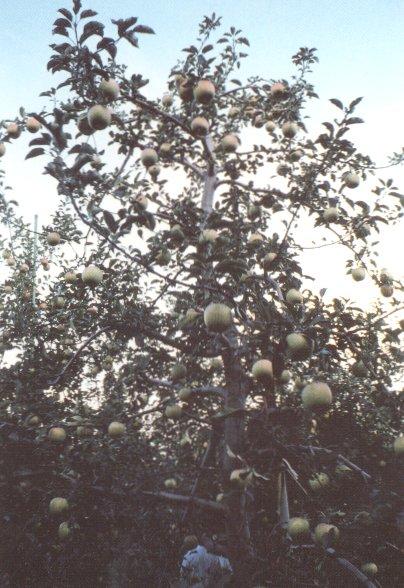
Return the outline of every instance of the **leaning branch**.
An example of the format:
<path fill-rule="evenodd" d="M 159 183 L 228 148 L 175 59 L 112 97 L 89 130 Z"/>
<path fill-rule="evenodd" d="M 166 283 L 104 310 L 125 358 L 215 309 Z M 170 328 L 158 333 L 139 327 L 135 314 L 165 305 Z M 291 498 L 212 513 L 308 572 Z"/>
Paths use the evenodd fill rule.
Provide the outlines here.
<path fill-rule="evenodd" d="M 356 577 L 359 582 L 367 588 L 377 588 L 376 586 L 365 574 L 349 561 L 344 558 L 337 557 L 334 549 L 328 548 L 326 551 L 327 555 L 332 558 L 337 562 L 339 566 L 343 568 L 347 571 L 352 575 Z"/>
<path fill-rule="evenodd" d="M 159 492 L 143 491 L 143 494 L 165 500 L 182 504 L 188 504 L 192 500 L 193 504 L 200 507 L 204 509 L 213 510 L 222 514 L 225 515 L 227 514 L 227 510 L 224 505 L 213 501 L 204 499 L 187 496 L 183 495 L 173 494 L 166 492 Z"/>
<path fill-rule="evenodd" d="M 343 462 L 348 466 L 355 471 L 359 473 L 366 479 L 372 479 L 372 476 L 355 464 L 346 458 L 344 456 L 326 448 L 313 446 L 295 445 L 290 445 L 286 448 L 308 451 L 312 453 L 324 453 L 328 455 L 335 455 L 336 459 Z"/>
<path fill-rule="evenodd" d="M 331 558 L 341 567 L 357 579 L 361 584 L 367 588 L 377 588 L 377 586 L 360 570 L 353 564 L 349 561 L 344 558 L 337 556 L 336 551 L 332 548 L 325 548 L 324 550 L 327 555 Z M 312 544 L 308 545 L 299 545 L 291 546 L 291 549 L 307 549 L 311 550 L 316 549 L 316 545 Z"/>

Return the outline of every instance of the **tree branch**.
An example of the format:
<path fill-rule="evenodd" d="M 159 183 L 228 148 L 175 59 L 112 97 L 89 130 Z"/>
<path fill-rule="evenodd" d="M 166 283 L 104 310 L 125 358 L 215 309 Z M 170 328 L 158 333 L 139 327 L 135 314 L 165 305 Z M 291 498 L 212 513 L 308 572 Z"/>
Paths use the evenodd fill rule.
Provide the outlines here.
<path fill-rule="evenodd" d="M 191 497 L 183 495 L 173 494 L 166 492 L 159 492 L 143 491 L 143 494 L 182 504 L 187 504 L 191 501 Z M 196 505 L 204 509 L 213 510 L 222 514 L 225 515 L 227 514 L 227 510 L 224 505 L 213 501 L 199 498 L 192 497 L 192 502 Z"/>
<path fill-rule="evenodd" d="M 336 556 L 335 550 L 331 548 L 327 548 L 326 551 L 327 555 L 335 560 L 338 564 L 338 565 L 346 570 L 352 575 L 356 577 L 366 588 L 377 588 L 376 586 L 365 574 L 349 561 L 343 558 Z"/>
<path fill-rule="evenodd" d="M 108 326 L 99 330 L 91 335 L 79 348 L 71 359 L 67 363 L 62 370 L 56 377 L 55 379 L 49 382 L 49 386 L 53 386 L 57 384 L 73 363 L 79 356 L 84 349 L 95 339 L 100 335 L 108 330 L 112 329 L 114 327 Z"/>
<path fill-rule="evenodd" d="M 199 483 L 201 479 L 204 468 L 208 465 L 209 461 L 213 458 L 216 447 L 218 440 L 218 433 L 217 426 L 214 425 L 210 433 L 210 436 L 208 444 L 200 464 L 200 470 L 196 478 L 192 487 L 190 496 L 190 500 L 184 513 L 182 519 L 183 525 L 191 512 L 194 501 L 194 497 L 198 490 Z"/>
<path fill-rule="evenodd" d="M 129 99 L 135 104 L 155 115 L 168 121 L 178 126 L 188 134 L 193 136 L 188 126 L 184 124 L 181 120 L 174 116 L 173 116 L 166 112 L 161 110 L 156 106 L 145 100 L 133 97 Z"/>
<path fill-rule="evenodd" d="M 221 387 L 209 386 L 201 386 L 203 387 L 198 387 L 192 388 L 192 394 L 206 394 L 219 395 L 223 396 L 227 393 L 225 389 Z"/>
<path fill-rule="evenodd" d="M 335 455 L 336 459 L 342 461 L 352 469 L 361 474 L 364 478 L 368 479 L 372 479 L 372 476 L 355 464 L 340 454 L 338 454 L 334 451 L 326 448 L 313 446 L 295 445 L 290 445 L 286 448 L 294 449 L 298 449 L 315 453 L 324 453 L 328 455 Z"/>
<path fill-rule="evenodd" d="M 181 164 L 195 172 L 199 177 L 203 179 L 205 176 L 205 171 L 201 168 L 192 162 L 187 158 L 183 155 L 180 160 L 173 158 L 173 162 L 174 161 Z"/>
<path fill-rule="evenodd" d="M 224 179 L 219 181 L 218 180 L 216 187 L 218 187 L 225 184 L 229 184 L 240 187 L 241 188 L 247 191 L 259 194 L 270 194 L 274 192 L 272 189 L 256 188 L 250 185 L 237 181 L 229 179 Z"/>

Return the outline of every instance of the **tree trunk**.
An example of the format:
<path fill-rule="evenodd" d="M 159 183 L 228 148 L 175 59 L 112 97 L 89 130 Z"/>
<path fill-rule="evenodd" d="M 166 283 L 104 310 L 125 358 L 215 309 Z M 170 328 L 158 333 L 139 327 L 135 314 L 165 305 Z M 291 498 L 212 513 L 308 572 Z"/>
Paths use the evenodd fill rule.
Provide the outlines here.
<path fill-rule="evenodd" d="M 250 540 L 250 532 L 246 506 L 247 496 L 244 489 L 231 487 L 229 482 L 231 473 L 234 469 L 240 469 L 242 463 L 234 456 L 244 453 L 245 424 L 244 411 L 246 398 L 249 390 L 249 382 L 245 374 L 239 359 L 234 351 L 237 347 L 237 333 L 235 329 L 227 335 L 230 346 L 222 352 L 226 382 L 225 411 L 238 411 L 233 415 L 225 418 L 223 438 L 223 448 L 221 461 L 223 484 L 226 491 L 225 496 L 225 503 L 228 509 L 228 516 L 226 520 L 226 533 L 229 554 L 234 573 L 232 585 L 246 588 L 251 574 L 252 550 Z M 205 223 L 213 208 L 217 179 L 215 165 L 210 165 L 205 177 L 201 206 L 206 216 Z M 209 136 L 206 141 L 206 147 L 211 155 L 213 151 L 213 145 Z"/>
<path fill-rule="evenodd" d="M 108 567 L 108 571 L 107 584 L 108 588 L 130 588 L 130 561 L 127 552 L 131 542 L 129 538 L 125 538 L 119 545 L 115 551 L 116 555 Z"/>
<path fill-rule="evenodd" d="M 245 433 L 245 422 L 244 411 L 246 398 L 249 390 L 249 383 L 239 360 L 232 350 L 226 350 L 223 354 L 223 358 L 226 381 L 226 390 L 225 411 L 238 411 L 234 414 L 225 418 L 224 435 L 224 444 L 222 462 L 222 469 L 224 485 L 227 489 L 225 501 L 229 513 L 226 524 L 226 530 L 230 559 L 234 572 L 233 586 L 248 586 L 248 580 L 251 576 L 252 550 L 250 540 L 250 533 L 247 509 L 247 495 L 245 490 L 239 487 L 234 487 L 229 484 L 230 476 L 232 471 L 243 467 L 241 462 L 236 456 L 244 453 Z"/>

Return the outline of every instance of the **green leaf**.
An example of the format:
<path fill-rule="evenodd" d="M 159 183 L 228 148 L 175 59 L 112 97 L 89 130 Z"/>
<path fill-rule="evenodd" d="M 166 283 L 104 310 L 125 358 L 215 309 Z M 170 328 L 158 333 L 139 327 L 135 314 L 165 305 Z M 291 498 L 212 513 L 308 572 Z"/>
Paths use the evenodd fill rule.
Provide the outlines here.
<path fill-rule="evenodd" d="M 34 139 L 29 142 L 29 146 L 48 145 L 51 143 L 51 137 L 48 133 L 44 134 L 40 137 Z"/>
<path fill-rule="evenodd" d="M 115 233 L 118 227 L 118 225 L 112 214 L 108 211 L 104 211 L 103 214 L 104 220 L 109 229 L 112 233 Z"/>
<path fill-rule="evenodd" d="M 364 123 L 363 119 L 362 119 L 358 117 L 353 117 L 346 120 L 346 125 L 359 124 Z"/>
<path fill-rule="evenodd" d="M 54 27 L 71 28 L 71 22 L 67 19 L 61 18 L 59 18 L 55 20 L 53 24 Z"/>
<path fill-rule="evenodd" d="M 104 25 L 101 23 L 97 21 L 91 21 L 87 23 L 86 24 L 83 29 L 83 32 L 80 38 L 80 43 L 84 42 L 87 39 L 91 36 L 96 35 L 103 36 L 104 29 Z"/>
<path fill-rule="evenodd" d="M 73 0 L 73 10 L 74 14 L 78 14 L 82 6 L 81 0 Z"/>
<path fill-rule="evenodd" d="M 329 131 L 332 136 L 334 129 L 334 128 L 332 124 L 328 122 L 323 122 L 322 125 L 326 127 Z"/>
<path fill-rule="evenodd" d="M 45 150 L 42 148 L 35 148 L 28 153 L 25 158 L 26 160 L 32 158 L 36 157 L 45 153 Z"/>
<path fill-rule="evenodd" d="M 362 101 L 363 97 L 359 97 L 352 101 L 349 106 L 349 110 L 352 111 L 356 106 L 358 104 Z"/>
<path fill-rule="evenodd" d="M 154 30 L 150 27 L 143 25 L 138 25 L 132 30 L 135 32 L 143 34 L 155 34 Z"/>
<path fill-rule="evenodd" d="M 98 13 L 93 10 L 89 9 L 85 10 L 81 13 L 80 18 L 82 19 L 94 16 L 96 16 Z"/>
<path fill-rule="evenodd" d="M 117 48 L 113 39 L 108 37 L 104 37 L 97 45 L 97 49 L 103 49 L 108 52 L 112 59 L 114 59 L 117 53 Z"/>
<path fill-rule="evenodd" d="M 333 98 L 329 100 L 332 103 L 337 107 L 342 110 L 343 110 L 343 104 L 340 100 Z"/>
<path fill-rule="evenodd" d="M 59 11 L 58 12 L 62 14 L 64 17 L 70 21 L 74 20 L 73 19 L 73 16 L 71 12 L 69 10 L 62 8 L 57 10 Z"/>

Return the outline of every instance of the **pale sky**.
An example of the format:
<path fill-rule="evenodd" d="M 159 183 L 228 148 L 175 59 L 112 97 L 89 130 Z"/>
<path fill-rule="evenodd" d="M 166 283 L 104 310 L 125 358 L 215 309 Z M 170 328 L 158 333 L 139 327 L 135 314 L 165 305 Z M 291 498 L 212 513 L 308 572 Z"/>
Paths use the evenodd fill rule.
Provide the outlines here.
<path fill-rule="evenodd" d="M 301 46 L 316 47 L 320 61 L 314 68 L 311 79 L 321 99 L 311 104 L 309 129 L 317 133 L 322 122 L 336 115 L 336 110 L 327 100 L 336 96 L 346 103 L 359 96 L 365 96 L 357 112 L 365 121 L 366 125 L 356 125 L 350 136 L 364 153 L 368 154 L 381 166 L 392 152 L 402 150 L 404 131 L 403 102 L 404 92 L 404 40 L 404 0 L 259 0 L 170 0 L 91 0 L 82 4 L 99 12 L 98 19 L 107 24 L 111 18 L 139 17 L 139 22 L 155 28 L 156 36 L 142 35 L 139 50 L 123 45 L 124 50 L 118 53 L 118 59 L 128 64 L 130 73 L 139 72 L 151 80 L 148 90 L 148 96 L 159 96 L 164 92 L 168 72 L 181 54 L 182 48 L 192 43 L 197 33 L 197 25 L 202 16 L 214 12 L 222 16 L 225 29 L 232 25 L 241 28 L 250 41 L 249 56 L 241 72 L 243 78 L 256 74 L 269 78 L 287 78 L 295 72 L 290 58 Z M 22 104 L 30 111 L 41 107 L 43 100 L 37 97 L 40 92 L 57 83 L 46 70 L 46 63 L 50 54 L 51 26 L 59 7 L 71 8 L 70 2 L 13 0 L 1 0 L 0 23 L 0 85 L 2 96 L 0 102 L 0 119 L 15 116 Z M 57 201 L 53 185 L 48 176 L 42 176 L 40 166 L 42 158 L 24 162 L 27 140 L 23 137 L 12 145 L 0 162 L 7 174 L 7 183 L 14 188 L 13 197 L 19 201 L 21 210 L 28 221 L 37 213 L 41 223 L 46 224 Z M 335 295 L 350 296 L 357 300 L 370 302 L 378 293 L 368 280 L 355 284 L 345 273 L 344 262 L 346 255 L 342 247 L 331 247 L 305 253 L 305 270 L 316 277 L 316 288 L 327 287 Z M 403 249 L 402 230 L 387 227 L 380 250 L 380 267 L 388 267 L 397 278 L 403 278 L 403 264 L 399 251 Z M 403 190 L 404 174 L 403 166 L 383 172 L 383 178 L 392 177 Z M 311 230 L 301 235 L 305 244 L 311 240 Z M 355 194 L 362 190 L 364 199 L 368 199 L 368 189 L 363 185 Z M 261 129 L 256 137 L 265 137 L 265 131 Z"/>

